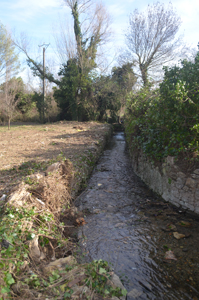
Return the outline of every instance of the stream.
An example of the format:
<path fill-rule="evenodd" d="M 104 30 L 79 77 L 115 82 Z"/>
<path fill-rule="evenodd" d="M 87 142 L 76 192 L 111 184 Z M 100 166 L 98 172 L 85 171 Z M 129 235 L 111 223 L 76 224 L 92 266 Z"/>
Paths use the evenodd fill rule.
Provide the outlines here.
<path fill-rule="evenodd" d="M 151 191 L 135 174 L 132 169 L 126 146 L 124 133 L 119 132 L 113 135 L 112 140 L 101 157 L 89 181 L 86 189 L 78 198 L 76 204 L 79 210 L 83 211 L 85 215 L 85 220 L 87 224 L 79 228 L 79 236 L 81 247 L 88 261 L 99 259 L 107 260 L 114 270 L 117 275 L 119 275 L 124 285 L 128 292 L 127 297 L 128 300 L 135 299 L 141 300 L 148 299 L 156 299 L 160 300 L 172 299 L 199 299 L 198 274 L 196 270 L 199 266 L 198 249 L 194 255 L 187 247 L 199 239 L 198 232 L 193 241 L 187 238 L 179 241 L 174 239 L 172 233 L 162 230 L 165 225 L 169 222 L 176 223 L 182 218 L 182 211 L 165 202 Z M 166 251 L 171 248 L 176 250 L 177 259 L 166 261 L 164 258 Z M 187 269 L 183 270 L 183 266 L 188 254 L 192 265 Z M 191 219 L 195 227 L 199 229 L 198 220 Z M 183 215 L 183 220 L 190 220 L 190 217 Z M 193 256 L 197 257 L 192 263 L 191 259 Z M 189 280 L 190 276 L 193 281 Z"/>

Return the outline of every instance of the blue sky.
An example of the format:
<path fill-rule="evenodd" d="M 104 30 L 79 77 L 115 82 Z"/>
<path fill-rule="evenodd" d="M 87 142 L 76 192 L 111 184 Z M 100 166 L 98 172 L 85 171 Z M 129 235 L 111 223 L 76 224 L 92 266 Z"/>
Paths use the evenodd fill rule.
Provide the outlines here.
<path fill-rule="evenodd" d="M 38 45 L 44 42 L 51 44 L 47 51 L 47 55 L 53 54 L 54 41 L 52 33 L 52 29 L 58 22 L 61 17 L 66 14 L 70 15 L 69 9 L 63 5 L 63 0 L 1 0 L 0 5 L 0 20 L 9 30 L 14 30 L 18 33 L 22 32 L 26 32 L 31 39 L 36 50 Z M 125 29 L 127 27 L 129 14 L 135 9 L 142 10 L 146 8 L 148 4 L 152 4 L 154 2 L 150 0 L 106 0 L 104 2 L 112 18 L 112 25 L 114 33 L 114 45 L 118 48 L 123 46 Z M 185 42 L 195 47 L 195 49 L 199 40 L 199 0 L 173 0 L 172 3 L 178 14 L 182 20 L 181 31 L 184 35 Z M 165 5 L 170 2 L 169 0 L 164 0 Z"/>

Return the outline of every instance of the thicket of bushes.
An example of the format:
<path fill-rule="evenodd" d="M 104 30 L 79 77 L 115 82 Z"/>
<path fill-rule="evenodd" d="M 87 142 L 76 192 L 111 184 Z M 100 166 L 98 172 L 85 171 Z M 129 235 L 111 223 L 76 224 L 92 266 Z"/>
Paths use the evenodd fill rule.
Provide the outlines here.
<path fill-rule="evenodd" d="M 125 102 L 126 95 L 130 92 L 137 79 L 133 71 L 131 63 L 127 63 L 120 67 L 114 67 L 110 75 L 99 75 L 92 73 L 86 78 L 81 78 L 81 89 L 78 85 L 78 73 L 75 77 L 75 67 L 68 62 L 67 66 L 63 66 L 59 74 L 62 77 L 56 87 L 46 95 L 44 102 L 42 92 L 26 92 L 25 85 L 21 78 L 14 79 L 21 82 L 21 84 L 15 98 L 17 102 L 15 113 L 12 119 L 14 121 L 34 121 L 43 123 L 46 122 L 53 122 L 61 120 L 84 121 L 93 121 L 108 122 L 112 123 L 117 122 L 119 116 L 122 112 Z M 6 115 L 4 116 L 0 106 L 0 120 L 6 120 Z"/>
<path fill-rule="evenodd" d="M 143 87 L 138 93 L 131 92 L 127 100 L 126 131 L 129 144 L 133 149 L 141 149 L 149 156 L 159 160 L 169 155 L 178 157 L 179 154 L 188 159 L 197 159 L 198 155 L 199 147 L 198 143 L 199 139 L 199 51 L 193 62 L 185 60 L 181 62 L 181 66 L 175 66 L 170 68 L 164 67 L 164 79 L 159 88 L 154 90 L 151 86 Z"/>

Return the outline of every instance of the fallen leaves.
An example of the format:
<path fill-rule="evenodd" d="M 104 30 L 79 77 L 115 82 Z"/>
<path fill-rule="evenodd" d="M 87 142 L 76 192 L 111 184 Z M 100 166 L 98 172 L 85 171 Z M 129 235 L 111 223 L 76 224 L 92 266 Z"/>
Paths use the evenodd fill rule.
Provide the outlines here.
<path fill-rule="evenodd" d="M 163 257 L 167 260 L 177 260 L 177 259 L 174 254 L 173 251 L 170 250 L 165 253 L 165 257 Z"/>
<path fill-rule="evenodd" d="M 40 251 L 38 241 L 38 236 L 35 236 L 34 239 L 31 240 L 29 244 L 30 256 L 31 258 L 37 262 L 39 262 L 42 257 L 43 259 L 43 256 L 41 252 Z"/>
<path fill-rule="evenodd" d="M 76 284 L 84 280 L 86 277 L 85 275 L 80 275 L 80 276 L 76 278 L 72 281 L 68 283 L 68 287 L 70 287 L 70 288 L 74 286 Z"/>
<path fill-rule="evenodd" d="M 171 223 L 168 223 L 170 224 L 166 224 L 168 225 L 166 226 L 168 230 L 172 231 L 176 231 L 176 229 L 177 229 L 175 225 Z"/>
<path fill-rule="evenodd" d="M 189 228 L 192 227 L 192 223 L 185 221 L 180 221 L 179 224 L 180 226 Z"/>
<path fill-rule="evenodd" d="M 76 221 L 75 221 L 77 226 L 82 226 L 86 224 L 86 222 L 84 218 L 82 216 L 81 218 L 77 218 Z"/>
<path fill-rule="evenodd" d="M 177 232 L 173 232 L 173 236 L 177 239 L 179 239 L 177 240 L 187 237 L 183 234 L 181 234 Z"/>

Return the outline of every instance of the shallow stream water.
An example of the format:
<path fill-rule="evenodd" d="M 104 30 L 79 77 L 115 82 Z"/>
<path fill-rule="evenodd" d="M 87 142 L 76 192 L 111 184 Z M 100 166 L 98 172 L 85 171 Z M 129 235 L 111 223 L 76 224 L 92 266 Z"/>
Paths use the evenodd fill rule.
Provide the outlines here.
<path fill-rule="evenodd" d="M 158 199 L 134 173 L 126 150 L 125 138 L 123 133 L 116 133 L 108 147 L 104 152 L 97 165 L 89 181 L 87 189 L 79 196 L 76 203 L 80 210 L 85 211 L 87 224 L 79 229 L 79 235 L 81 242 L 81 246 L 86 256 L 87 260 L 100 259 L 107 260 L 112 266 L 116 274 L 120 276 L 124 285 L 128 292 L 127 299 L 160 299 L 164 300 L 169 299 L 199 299 L 199 295 L 197 285 L 191 285 L 186 281 L 182 285 L 183 279 L 179 281 L 174 278 L 168 268 L 163 266 L 167 263 L 159 264 L 156 258 L 159 254 L 160 240 L 162 237 L 162 231 L 160 227 L 161 221 L 147 216 L 147 206 L 143 212 L 143 204 L 153 201 L 156 205 L 160 200 L 160 207 L 163 199 Z M 171 261 L 170 264 L 177 264 L 177 261 Z M 177 270 L 177 265 L 173 268 Z M 163 259 L 163 255 L 159 260 Z"/>

